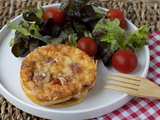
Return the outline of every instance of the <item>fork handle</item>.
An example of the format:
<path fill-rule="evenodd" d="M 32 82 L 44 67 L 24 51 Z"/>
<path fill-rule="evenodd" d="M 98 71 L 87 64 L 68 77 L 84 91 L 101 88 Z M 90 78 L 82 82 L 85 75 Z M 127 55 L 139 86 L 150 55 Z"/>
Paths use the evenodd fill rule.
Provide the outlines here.
<path fill-rule="evenodd" d="M 149 95 L 147 98 L 158 99 L 160 99 L 160 87 L 156 85 L 155 86 L 153 89 L 148 89 L 152 91 L 149 91 L 150 94 Z"/>
<path fill-rule="evenodd" d="M 151 82 L 150 81 L 150 85 L 149 83 L 147 87 L 145 86 L 142 87 L 141 85 L 142 88 L 138 91 L 137 90 L 137 94 L 136 92 L 134 96 L 145 98 L 160 99 L 160 87 L 157 85 Z"/>

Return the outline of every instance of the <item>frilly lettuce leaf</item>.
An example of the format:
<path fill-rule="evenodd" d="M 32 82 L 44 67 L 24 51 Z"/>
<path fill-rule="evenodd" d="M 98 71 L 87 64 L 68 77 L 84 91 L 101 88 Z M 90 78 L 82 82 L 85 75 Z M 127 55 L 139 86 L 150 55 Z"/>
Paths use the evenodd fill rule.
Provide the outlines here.
<path fill-rule="evenodd" d="M 78 17 L 79 19 L 81 17 L 81 13 L 80 12 L 83 6 L 84 7 L 86 5 L 89 0 L 65 0 L 67 1 L 63 1 L 61 4 L 60 9 L 62 9 L 67 15 L 68 16 L 71 18 L 73 18 L 73 19 Z"/>
<path fill-rule="evenodd" d="M 129 34 L 131 35 L 128 35 L 128 39 L 131 39 L 127 41 L 132 41 L 133 47 L 136 48 L 142 48 L 143 46 L 148 44 L 148 30 L 151 28 L 147 26 L 149 25 L 145 25 L 141 27 L 135 31 Z"/>
<path fill-rule="evenodd" d="M 99 38 L 101 42 L 103 42 L 111 51 L 115 51 L 120 47 L 118 42 L 117 41 L 117 36 L 123 33 L 124 33 L 125 30 L 120 28 L 119 26 L 119 22 L 120 23 L 118 19 L 113 20 L 115 21 L 110 21 L 110 19 L 106 19 L 104 16 L 95 26 L 93 30 L 93 34 L 94 36 Z"/>
<path fill-rule="evenodd" d="M 69 45 L 71 46 L 76 47 L 77 47 L 77 42 L 78 38 L 75 32 L 74 34 L 71 34 L 68 36 L 68 40 L 64 43 Z"/>
<path fill-rule="evenodd" d="M 121 47 L 121 48 L 130 50 L 134 52 L 134 49 L 138 48 L 142 48 L 143 46 L 148 44 L 148 33 L 149 27 L 147 25 L 140 27 L 140 28 L 133 32 L 126 32 L 122 34 L 117 37 L 117 40 Z"/>
<path fill-rule="evenodd" d="M 28 21 L 21 21 L 19 25 L 18 26 L 14 26 L 10 21 L 7 21 L 7 25 L 9 29 L 10 28 L 18 31 L 25 36 L 29 36 L 42 41 L 46 43 L 47 44 L 48 44 L 51 37 L 46 35 L 47 36 L 42 36 L 39 32 L 39 26 L 34 23 L 31 23 L 33 24 L 26 22 Z"/>

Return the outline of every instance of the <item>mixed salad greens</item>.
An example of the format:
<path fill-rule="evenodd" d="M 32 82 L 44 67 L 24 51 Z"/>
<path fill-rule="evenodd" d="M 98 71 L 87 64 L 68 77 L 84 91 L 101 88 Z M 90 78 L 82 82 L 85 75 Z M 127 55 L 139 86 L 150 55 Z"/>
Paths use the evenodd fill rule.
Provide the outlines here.
<path fill-rule="evenodd" d="M 55 23 L 54 19 L 50 18 L 44 22 L 43 17 L 45 10 L 42 6 L 38 8 L 31 6 L 24 8 L 22 14 L 24 20 L 20 21 L 19 25 L 15 26 L 9 21 L 7 22 L 8 28 L 15 29 L 15 37 L 11 39 L 9 44 L 12 48 L 12 52 L 15 57 L 24 57 L 36 48 L 43 45 L 50 44 L 67 44 L 72 46 L 77 47 L 77 43 L 80 38 L 84 37 L 88 37 L 93 38 L 96 42 L 98 46 L 98 51 L 97 55 L 101 57 L 105 66 L 109 65 L 112 57 L 115 52 L 119 49 L 127 49 L 133 51 L 137 48 L 142 48 L 143 46 L 148 44 L 148 39 L 147 39 L 149 27 L 146 25 L 140 28 L 133 32 L 127 32 L 119 26 L 120 23 L 118 19 L 112 21 L 109 19 L 105 19 L 108 15 L 106 11 L 104 11 L 98 7 L 93 5 L 88 5 L 89 0 L 69 0 L 61 3 L 60 9 L 64 11 L 67 17 L 65 23 L 61 26 Z"/>

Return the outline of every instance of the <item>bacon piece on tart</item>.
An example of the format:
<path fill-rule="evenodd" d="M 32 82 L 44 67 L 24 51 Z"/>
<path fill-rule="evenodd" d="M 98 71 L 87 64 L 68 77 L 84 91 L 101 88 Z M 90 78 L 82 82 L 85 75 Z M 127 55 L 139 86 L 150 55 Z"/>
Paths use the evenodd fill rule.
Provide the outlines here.
<path fill-rule="evenodd" d="M 83 100 L 83 99 L 91 88 L 92 88 L 95 82 L 96 78 L 96 70 L 97 66 L 96 62 L 85 53 L 77 48 L 62 44 L 49 44 L 51 45 L 47 45 L 37 48 L 32 52 L 26 56 L 22 62 L 20 73 L 20 79 L 21 85 L 27 97 L 33 101 L 35 103 L 46 106 L 66 106 L 78 103 Z"/>

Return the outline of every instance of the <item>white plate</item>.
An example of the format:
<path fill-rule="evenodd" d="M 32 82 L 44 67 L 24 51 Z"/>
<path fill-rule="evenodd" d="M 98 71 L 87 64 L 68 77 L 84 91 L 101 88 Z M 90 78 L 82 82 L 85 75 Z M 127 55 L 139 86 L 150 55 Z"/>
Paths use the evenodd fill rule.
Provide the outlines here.
<path fill-rule="evenodd" d="M 106 79 L 109 75 L 109 73 L 113 73 L 118 72 L 112 68 L 114 67 L 107 68 L 105 67 L 104 66 L 101 60 L 98 61 L 97 78 L 95 85 L 87 95 L 84 100 L 80 103 L 72 106 L 59 108 L 39 106 L 40 105 L 35 104 L 28 99 L 25 95 L 20 85 L 20 68 L 22 60 L 22 58 L 15 58 L 11 52 L 11 48 L 9 46 L 9 42 L 13 36 L 10 29 L 7 29 L 7 26 L 5 26 L 1 29 L 0 34 L 0 92 L 7 100 L 20 109 L 26 112 L 34 115 L 37 116 L 49 119 L 52 119 L 56 120 L 57 119 L 62 120 L 60 119 L 70 120 L 85 119 L 97 117 L 111 112 L 119 108 L 125 104 L 134 97 L 123 93 L 111 90 L 105 89 L 104 90 L 105 82 L 108 80 Z M 144 46 L 143 49 L 136 51 L 136 53 L 138 57 L 138 62 L 139 60 L 138 66 L 135 71 L 130 74 L 132 74 L 144 77 L 148 76 L 147 75 L 149 64 L 149 51 L 148 46 Z M 132 23 L 127 20 L 126 19 L 126 23 L 124 27 L 126 31 L 133 31 L 137 29 Z M 13 25 L 17 25 L 22 18 L 22 16 L 21 15 L 12 20 Z M 45 8 L 52 7 L 57 7 L 61 4 L 55 4 L 51 5 L 45 6 Z"/>

